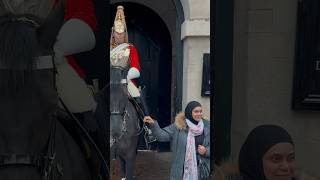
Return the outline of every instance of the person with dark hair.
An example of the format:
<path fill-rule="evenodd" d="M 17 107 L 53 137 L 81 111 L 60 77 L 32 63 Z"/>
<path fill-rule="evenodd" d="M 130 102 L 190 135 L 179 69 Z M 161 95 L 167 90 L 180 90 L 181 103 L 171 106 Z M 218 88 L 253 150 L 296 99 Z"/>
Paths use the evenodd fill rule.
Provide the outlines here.
<path fill-rule="evenodd" d="M 196 101 L 190 101 L 186 107 L 184 113 L 179 113 L 176 117 L 174 123 L 168 126 L 161 129 L 156 121 L 149 116 L 144 117 L 144 122 L 148 123 L 155 136 L 157 137 L 158 141 L 166 142 L 171 141 L 172 158 L 170 174 L 170 180 L 188 180 L 207 179 L 210 169 L 210 122 L 202 118 L 202 107 L 200 103 Z"/>
<path fill-rule="evenodd" d="M 283 180 L 313 179 L 306 177 L 298 177 L 296 170 L 295 151 L 295 147 L 292 139 L 288 132 L 282 127 L 274 125 L 262 125 L 255 128 L 250 132 L 240 150 L 238 166 L 237 168 L 230 166 L 222 166 L 217 169 L 216 173 L 213 177 L 213 179 L 218 180 Z"/>
<path fill-rule="evenodd" d="M 291 137 L 286 130 L 278 126 L 272 125 L 264 125 L 258 127 L 251 131 L 242 147 L 240 151 L 239 160 L 239 167 L 241 175 L 245 180 L 247 179 L 249 180 L 253 179 L 270 180 L 286 179 L 288 180 L 293 178 L 295 163 L 295 156 L 294 145 Z"/>

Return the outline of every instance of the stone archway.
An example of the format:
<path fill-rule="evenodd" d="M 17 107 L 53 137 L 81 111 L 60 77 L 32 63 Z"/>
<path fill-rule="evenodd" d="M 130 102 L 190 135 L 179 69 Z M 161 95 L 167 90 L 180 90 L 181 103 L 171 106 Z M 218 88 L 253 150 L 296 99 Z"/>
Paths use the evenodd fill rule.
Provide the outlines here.
<path fill-rule="evenodd" d="M 121 3 L 134 3 L 139 4 L 145 6 L 149 8 L 157 14 L 163 21 L 167 27 L 170 33 L 171 39 L 172 48 L 171 50 L 172 66 L 171 93 L 172 97 L 171 102 L 171 117 L 173 117 L 177 112 L 181 111 L 182 100 L 183 66 L 183 43 L 180 38 L 181 34 L 181 25 L 184 20 L 184 14 L 182 5 L 180 0 L 165 0 L 161 1 L 155 0 L 110 0 L 110 4 Z"/>

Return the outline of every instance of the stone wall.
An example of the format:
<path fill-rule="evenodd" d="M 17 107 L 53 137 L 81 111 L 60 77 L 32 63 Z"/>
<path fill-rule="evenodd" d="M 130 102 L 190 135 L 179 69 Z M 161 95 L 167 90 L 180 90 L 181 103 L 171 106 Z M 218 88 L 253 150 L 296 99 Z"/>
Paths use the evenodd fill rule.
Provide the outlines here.
<path fill-rule="evenodd" d="M 232 126 L 232 154 L 236 158 L 241 145 L 250 130 L 259 125 L 264 124 L 275 124 L 280 125 L 287 129 L 294 139 L 296 146 L 296 156 L 299 167 L 316 176 L 320 177 L 319 167 L 318 163 L 320 160 L 319 151 L 320 153 L 320 112 L 312 112 L 310 111 L 298 112 L 291 109 L 293 74 L 295 47 L 296 21 L 298 0 L 283 0 L 279 1 L 275 0 L 266 1 L 262 0 L 235 0 L 235 40 L 234 54 L 233 103 Z"/>
<path fill-rule="evenodd" d="M 203 57 L 203 53 L 210 53 L 210 0 L 201 0 L 200 4 L 198 0 L 180 0 L 183 7 L 185 20 L 182 25 L 181 30 L 181 38 L 183 41 L 183 91 L 182 104 L 183 110 L 189 101 L 196 100 L 200 102 L 203 106 L 203 112 L 205 118 L 210 119 L 210 98 L 201 96 L 202 79 Z"/>

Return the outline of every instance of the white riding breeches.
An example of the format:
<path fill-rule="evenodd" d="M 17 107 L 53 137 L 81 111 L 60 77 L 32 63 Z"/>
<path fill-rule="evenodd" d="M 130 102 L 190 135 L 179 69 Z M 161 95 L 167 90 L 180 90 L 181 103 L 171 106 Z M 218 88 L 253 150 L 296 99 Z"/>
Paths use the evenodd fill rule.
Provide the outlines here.
<path fill-rule="evenodd" d="M 140 92 L 139 90 L 131 80 L 127 80 L 128 86 L 127 84 L 128 91 L 131 97 L 140 97 Z"/>

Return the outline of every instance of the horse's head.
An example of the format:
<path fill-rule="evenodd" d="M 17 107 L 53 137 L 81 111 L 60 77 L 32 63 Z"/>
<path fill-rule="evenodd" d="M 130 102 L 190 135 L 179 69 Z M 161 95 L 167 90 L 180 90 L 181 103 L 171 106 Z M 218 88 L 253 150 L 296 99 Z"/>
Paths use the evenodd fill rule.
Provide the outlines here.
<path fill-rule="evenodd" d="M 128 101 L 128 92 L 126 82 L 125 83 L 127 70 L 123 68 L 119 67 L 111 66 L 110 69 L 110 82 L 111 80 L 110 87 L 110 124 L 112 132 L 115 136 L 119 136 L 119 134 L 121 131 L 121 125 L 126 112 L 125 111 Z"/>
<path fill-rule="evenodd" d="M 0 80 L 0 91 L 6 91 L 13 92 L 22 88 L 28 81 L 33 80 L 32 75 L 33 69 L 38 69 L 37 65 L 39 56 L 51 56 L 53 52 L 52 48 L 58 29 L 63 23 L 63 12 L 61 12 L 62 7 L 60 6 L 55 10 L 46 18 L 34 14 L 28 13 L 15 14 L 8 11 L 4 14 L 0 14 L 0 69 L 1 73 Z"/>

